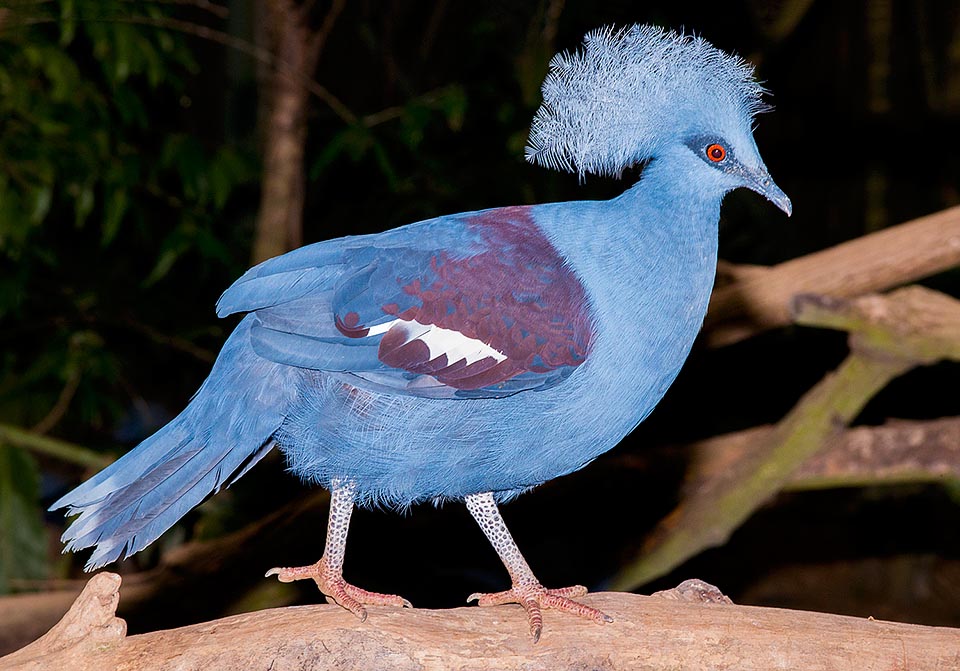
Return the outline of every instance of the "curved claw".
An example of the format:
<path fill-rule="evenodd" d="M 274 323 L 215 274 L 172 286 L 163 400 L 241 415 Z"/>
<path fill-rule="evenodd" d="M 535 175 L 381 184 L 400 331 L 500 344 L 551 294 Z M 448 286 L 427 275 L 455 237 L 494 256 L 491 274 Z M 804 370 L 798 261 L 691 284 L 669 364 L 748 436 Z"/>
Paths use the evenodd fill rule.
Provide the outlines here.
<path fill-rule="evenodd" d="M 284 574 L 284 570 L 290 570 L 280 567 L 274 567 L 269 570 L 265 573 L 264 577 L 270 577 L 275 575 L 278 577 L 278 581 L 283 582 L 292 582 L 296 578 L 287 578 Z"/>
<path fill-rule="evenodd" d="M 527 613 L 531 636 L 535 643 L 539 641 L 542 631 L 542 609 L 549 609 L 567 612 L 592 620 L 599 624 L 612 623 L 614 619 L 601 611 L 573 600 L 569 597 L 577 597 L 585 595 L 588 591 L 585 587 L 578 585 L 563 588 L 547 589 L 537 583 L 532 585 L 515 585 L 509 590 L 497 593 L 474 593 L 468 597 L 467 602 L 475 601 L 482 607 L 514 603 L 521 605 Z"/>

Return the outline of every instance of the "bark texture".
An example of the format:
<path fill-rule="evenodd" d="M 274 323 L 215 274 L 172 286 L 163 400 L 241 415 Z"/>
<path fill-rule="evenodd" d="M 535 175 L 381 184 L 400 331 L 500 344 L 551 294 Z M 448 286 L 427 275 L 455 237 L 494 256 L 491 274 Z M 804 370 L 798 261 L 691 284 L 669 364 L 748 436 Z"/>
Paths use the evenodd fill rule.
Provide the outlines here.
<path fill-rule="evenodd" d="M 789 324 L 792 320 L 791 301 L 795 295 L 807 293 L 822 294 L 835 297 L 851 297 L 884 290 L 912 282 L 960 265 L 960 206 L 948 209 L 870 234 L 772 267 L 750 266 L 726 266 L 729 283 L 716 289 L 712 297 L 704 328 L 707 341 L 714 346 L 730 344 L 767 330 Z"/>
<path fill-rule="evenodd" d="M 125 637 L 125 625 L 114 614 L 119 595 L 120 576 L 104 572 L 93 577 L 64 619 L 42 639 L 0 660 L 3 671 L 135 669 L 271 670 L 372 669 L 419 670 L 446 669 L 705 669 L 839 671 L 943 670 L 960 668 L 960 631 L 816 613 L 730 605 L 712 586 L 690 581 L 663 595 L 648 597 L 617 593 L 594 594 L 584 600 L 612 615 L 616 622 L 602 626 L 547 611 L 541 643 L 533 644 L 528 635 L 526 617 L 520 607 L 462 608 L 440 611 L 372 607 L 365 623 L 337 606 L 310 606 L 260 611 L 173 630 Z"/>
<path fill-rule="evenodd" d="M 307 122 L 311 92 L 305 82 L 311 82 L 321 53 L 335 21 L 343 8 L 346 0 L 335 0 L 321 26 L 317 30 L 310 25 L 310 3 L 299 4 L 294 0 L 263 0 L 262 15 L 266 23 L 265 32 L 277 66 L 263 84 L 268 93 L 266 115 L 263 124 L 263 166 L 261 203 L 257 218 L 252 262 L 257 263 L 302 245 L 302 221 L 305 198 L 305 149 L 307 133 Z"/>

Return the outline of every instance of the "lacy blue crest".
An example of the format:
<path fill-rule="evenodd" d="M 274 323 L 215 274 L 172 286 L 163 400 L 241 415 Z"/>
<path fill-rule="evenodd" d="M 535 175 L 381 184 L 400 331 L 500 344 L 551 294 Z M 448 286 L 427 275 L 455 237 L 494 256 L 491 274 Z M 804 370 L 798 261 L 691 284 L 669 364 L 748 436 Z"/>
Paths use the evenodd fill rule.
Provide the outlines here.
<path fill-rule="evenodd" d="M 532 123 L 526 154 L 527 161 L 552 169 L 560 169 L 576 173 L 618 176 L 625 169 L 655 155 L 662 143 L 697 131 L 707 119 L 715 127 L 736 129 L 748 136 L 751 117 L 767 108 L 762 99 L 765 89 L 755 80 L 753 66 L 737 56 L 724 53 L 702 38 L 644 24 L 621 28 L 604 27 L 587 34 L 581 50 L 556 54 L 550 64 L 550 71 L 542 86 L 543 102 Z"/>

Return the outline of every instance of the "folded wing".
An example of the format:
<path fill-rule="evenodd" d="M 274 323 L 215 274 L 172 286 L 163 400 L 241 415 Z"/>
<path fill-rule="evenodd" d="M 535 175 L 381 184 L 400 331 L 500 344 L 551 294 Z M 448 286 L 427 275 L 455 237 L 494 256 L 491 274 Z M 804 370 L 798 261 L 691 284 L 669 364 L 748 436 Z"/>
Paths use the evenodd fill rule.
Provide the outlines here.
<path fill-rule="evenodd" d="M 496 397 L 557 385 L 588 358 L 592 333 L 588 301 L 582 284 L 533 221 L 529 208 L 504 208 L 426 221 L 385 234 L 341 239 L 304 248 L 254 267 L 226 292 L 218 305 L 220 316 L 238 311 L 254 311 L 259 321 L 251 330 L 251 341 L 257 354 L 282 364 L 327 371 L 354 385 L 378 391 L 436 398 Z"/>

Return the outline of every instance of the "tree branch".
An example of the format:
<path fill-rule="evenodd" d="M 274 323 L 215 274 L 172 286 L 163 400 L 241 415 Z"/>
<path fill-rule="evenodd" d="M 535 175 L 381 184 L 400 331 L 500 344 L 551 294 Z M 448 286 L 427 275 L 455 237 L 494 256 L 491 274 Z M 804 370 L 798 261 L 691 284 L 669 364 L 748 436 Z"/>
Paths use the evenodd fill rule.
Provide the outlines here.
<path fill-rule="evenodd" d="M 332 4 L 325 17 L 320 27 L 308 40 L 308 51 L 317 58 L 322 51 L 327 40 L 336 22 L 343 10 L 346 4 L 345 0 L 333 0 Z"/>
<path fill-rule="evenodd" d="M 925 482 L 944 482 L 951 479 L 960 482 L 960 416 L 927 421 L 894 421 L 882 426 L 862 426 L 845 431 L 838 443 L 819 453 L 801 466 L 792 476 L 785 489 L 795 491 L 822 489 L 834 487 L 858 487 L 881 484 L 895 484 Z"/>
<path fill-rule="evenodd" d="M 62 621 L 38 641 L 0 660 L 3 671 L 133 669 L 142 670 L 184 668 L 218 671 L 222 669 L 472 669 L 587 668 L 620 669 L 735 668 L 743 671 L 776 669 L 883 671 L 891 669 L 932 670 L 960 667 L 960 630 L 885 622 L 827 614 L 730 605 L 710 585 L 685 583 L 667 595 L 648 597 L 618 593 L 591 594 L 584 600 L 612 615 L 615 623 L 600 626 L 548 610 L 542 641 L 534 645 L 527 635 L 526 617 L 520 607 L 460 608 L 439 611 L 369 607 L 370 617 L 364 623 L 337 606 L 323 605 L 265 610 L 172 630 L 125 636 L 125 623 L 114 615 L 119 598 L 120 576 L 109 573 L 95 574 Z"/>
<path fill-rule="evenodd" d="M 223 32 L 199 24 L 167 17 L 124 16 L 100 20 L 149 26 L 164 29 L 177 31 L 217 43 L 245 54 L 267 65 L 278 73 L 290 78 L 314 96 L 325 103 L 337 117 L 347 124 L 355 123 L 357 119 L 356 115 L 338 98 L 325 87 L 313 79 L 312 75 L 276 57 L 270 50 Z M 95 19 L 84 19 L 90 21 Z"/>
<path fill-rule="evenodd" d="M 46 434 L 58 424 L 67 411 L 82 378 L 82 367 L 76 366 L 70 373 L 55 403 L 48 413 L 36 424 L 31 428 L 31 432 L 37 434 Z"/>
<path fill-rule="evenodd" d="M 100 469 L 110 464 L 113 460 L 104 455 L 75 444 L 35 433 L 7 424 L 0 424 L 0 441 L 13 446 L 23 448 L 68 462 L 78 464 L 93 469 Z"/>
<path fill-rule="evenodd" d="M 784 484 L 783 491 L 805 491 L 841 487 L 858 487 L 912 483 L 942 483 L 952 479 L 960 483 L 960 417 L 948 417 L 934 420 L 894 420 L 880 426 L 861 426 L 846 430 L 799 467 Z M 774 425 L 765 425 L 684 444 L 650 449 L 641 454 L 623 455 L 609 460 L 608 467 L 647 470 L 656 466 L 659 459 L 680 458 L 689 465 L 686 472 L 684 489 L 689 493 L 698 490 L 704 483 L 721 477 L 734 464 L 746 458 L 749 453 L 768 444 L 774 430 Z"/>
<path fill-rule="evenodd" d="M 891 380 L 915 366 L 943 359 L 960 360 L 960 301 L 914 285 L 894 292 L 887 296 L 867 296 L 854 300 L 807 296 L 796 299 L 796 323 L 849 330 L 850 354 L 845 361 L 803 396 L 796 406 L 770 431 L 759 436 L 759 442 L 739 460 L 726 464 L 724 469 L 689 492 L 679 506 L 659 524 L 635 560 L 627 564 L 610 583 L 614 589 L 633 589 L 663 574 L 704 549 L 722 544 L 751 514 L 783 488 L 800 466 L 841 434 L 869 400 Z"/>
<path fill-rule="evenodd" d="M 705 324 L 705 336 L 710 346 L 720 346 L 733 343 L 769 329 L 786 325 L 791 321 L 790 308 L 793 295 L 805 293 L 823 294 L 838 297 L 851 297 L 908 283 L 960 265 L 960 206 L 958 206 L 890 228 L 768 268 L 753 266 L 748 271 L 733 277 L 734 281 L 714 291 Z"/>

